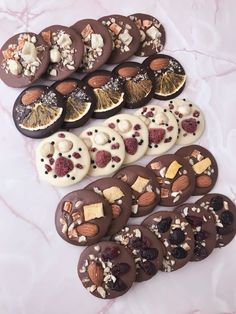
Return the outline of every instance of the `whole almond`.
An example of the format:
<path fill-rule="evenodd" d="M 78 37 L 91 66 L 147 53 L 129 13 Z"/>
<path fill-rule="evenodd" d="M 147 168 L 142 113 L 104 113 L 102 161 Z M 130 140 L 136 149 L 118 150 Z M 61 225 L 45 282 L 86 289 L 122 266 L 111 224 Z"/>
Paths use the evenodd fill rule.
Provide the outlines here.
<path fill-rule="evenodd" d="M 89 277 L 93 283 L 97 286 L 101 286 L 101 283 L 102 285 L 104 274 L 103 276 L 103 271 L 102 267 L 95 262 L 91 262 L 93 263 L 90 263 L 87 270 Z"/>
<path fill-rule="evenodd" d="M 154 203 L 154 202 L 156 198 L 156 194 L 153 192 L 146 192 L 142 194 L 138 199 L 138 205 L 141 206 L 148 206 Z"/>
<path fill-rule="evenodd" d="M 113 204 L 112 205 L 112 218 L 115 219 L 120 216 L 121 212 L 121 209 L 119 205 Z"/>
<path fill-rule="evenodd" d="M 137 67 L 122 67 L 124 68 L 120 68 L 118 71 L 118 74 L 123 77 L 133 77 L 137 75 L 139 71 Z"/>
<path fill-rule="evenodd" d="M 25 105 L 29 105 L 31 104 L 39 98 L 43 94 L 43 90 L 42 90 L 38 88 L 34 88 L 29 90 L 24 93 L 21 99 L 22 104 Z"/>
<path fill-rule="evenodd" d="M 206 188 L 210 186 L 211 186 L 212 182 L 212 180 L 210 176 L 206 175 L 200 175 L 202 176 L 198 176 L 196 179 L 196 186 L 202 188 Z"/>
<path fill-rule="evenodd" d="M 74 81 L 66 81 L 62 82 L 56 86 L 56 90 L 63 95 L 67 95 L 73 91 L 77 86 L 77 83 Z"/>
<path fill-rule="evenodd" d="M 169 63 L 169 59 L 165 58 L 159 58 L 152 60 L 150 64 L 151 71 L 152 70 L 157 71 L 167 67 Z"/>
<path fill-rule="evenodd" d="M 189 186 L 189 180 L 188 176 L 184 175 L 181 176 L 174 181 L 172 187 L 172 192 L 176 192 L 181 191 L 185 189 Z"/>
<path fill-rule="evenodd" d="M 106 84 L 109 80 L 109 76 L 107 75 L 96 75 L 98 76 L 94 76 L 89 79 L 88 82 L 89 85 L 94 88 L 99 88 Z"/>
<path fill-rule="evenodd" d="M 98 231 L 98 226 L 96 224 L 88 223 L 84 223 L 80 225 L 76 228 L 76 229 L 79 234 L 84 236 L 91 237 L 95 237 L 93 236 L 97 235 Z"/>

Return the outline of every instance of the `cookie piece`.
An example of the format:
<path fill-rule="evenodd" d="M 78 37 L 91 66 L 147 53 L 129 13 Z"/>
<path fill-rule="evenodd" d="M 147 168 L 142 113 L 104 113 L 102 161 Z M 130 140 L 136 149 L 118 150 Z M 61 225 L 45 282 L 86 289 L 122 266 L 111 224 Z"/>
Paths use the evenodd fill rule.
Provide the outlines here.
<path fill-rule="evenodd" d="M 194 204 L 186 203 L 188 204 L 183 204 L 175 208 L 175 212 L 181 214 L 188 222 L 191 226 L 194 234 L 195 244 L 194 252 L 192 256 L 191 261 L 200 261 L 204 259 L 210 255 L 215 247 L 216 243 L 216 231 L 214 218 L 212 214 L 207 210 L 200 206 Z"/>
<path fill-rule="evenodd" d="M 77 22 L 70 27 L 81 35 L 84 46 L 84 54 L 82 62 L 80 69 L 83 72 L 92 72 L 96 70 L 104 64 L 105 64 L 109 57 L 112 51 L 112 40 L 109 32 L 107 28 L 100 22 L 93 19 L 85 19 Z"/>
<path fill-rule="evenodd" d="M 188 263 L 192 257 L 194 249 L 194 235 L 191 227 L 189 224 L 179 213 L 167 211 L 159 211 L 149 216 L 143 221 L 142 225 L 147 228 L 156 235 L 159 240 L 161 241 L 165 248 L 163 258 L 163 262 L 161 270 L 167 272 L 174 271 L 186 265 L 187 261 Z"/>
<path fill-rule="evenodd" d="M 126 164 L 137 161 L 139 159 L 144 156 L 147 150 L 148 144 L 148 131 L 146 126 L 144 122 L 143 122 L 137 117 L 133 115 L 127 114 L 119 114 L 107 119 L 104 123 L 105 125 L 119 133 L 122 137 L 124 141 L 126 154 L 125 157 L 124 164 Z"/>
<path fill-rule="evenodd" d="M 46 78 L 50 80 L 62 80 L 66 78 L 76 71 L 81 64 L 84 52 L 83 42 L 79 34 L 78 34 L 72 29 L 68 27 L 60 25 L 53 25 L 46 28 L 40 32 L 41 35 L 50 48 L 50 63 L 46 74 Z"/>
<path fill-rule="evenodd" d="M 12 37 L 5 42 L 1 49 L 0 58 L 0 77 L 3 82 L 10 87 L 14 87 L 18 88 L 28 86 L 39 78 L 46 70 L 48 66 L 49 62 L 49 47 L 44 41 L 41 36 L 31 32 L 27 32 L 23 33 L 20 33 Z"/>
<path fill-rule="evenodd" d="M 215 193 L 211 193 L 213 194 L 208 194 L 199 199 L 196 203 L 196 205 L 201 206 L 205 209 L 210 211 L 213 214 L 215 221 L 217 235 L 216 238 L 217 242 L 216 243 L 216 247 L 223 247 L 230 243 L 234 237 L 236 233 L 236 207 L 234 203 L 226 196 L 221 194 Z"/>
<path fill-rule="evenodd" d="M 72 244 L 82 246 L 96 244 L 105 235 L 111 223 L 112 215 L 111 207 L 107 201 L 103 197 L 92 191 L 83 189 L 74 191 L 64 196 L 57 206 L 55 217 L 55 221 L 56 229 L 61 238 Z"/>
<path fill-rule="evenodd" d="M 178 99 L 180 98 L 163 103 L 164 107 L 169 109 L 175 116 L 178 124 L 178 136 L 176 144 L 181 145 L 187 145 L 192 143 L 198 140 L 201 136 L 204 130 L 205 126 L 204 116 L 202 110 L 190 101 L 185 99 Z"/>
<path fill-rule="evenodd" d="M 13 111 L 13 118 L 15 125 L 19 132 L 26 136 L 33 138 L 43 138 L 48 136 L 54 133 L 62 126 L 66 112 L 65 107 L 65 103 L 62 97 L 55 89 L 41 85 L 37 85 L 28 88 L 23 91 L 17 98 L 14 104 Z"/>
<path fill-rule="evenodd" d="M 88 75 L 83 80 L 92 88 L 94 93 L 96 97 L 96 106 L 93 115 L 94 118 L 102 119 L 107 118 L 116 114 L 121 110 L 124 104 L 124 91 L 123 82 L 113 73 L 109 71 L 104 70 L 100 70 L 92 73 Z"/>
<path fill-rule="evenodd" d="M 170 206 L 176 206 L 181 204 L 185 202 L 192 194 L 195 188 L 195 178 L 194 173 L 191 167 L 187 161 L 183 158 L 179 156 L 172 154 L 167 154 L 154 158 L 146 167 L 154 172 L 156 179 L 159 183 L 161 188 L 161 198 L 160 205 L 169 207 Z"/>
<path fill-rule="evenodd" d="M 129 58 L 139 49 L 140 42 L 141 37 L 138 29 L 134 22 L 133 22 L 127 17 L 120 15 L 110 15 L 102 17 L 98 20 L 106 27 L 107 27 L 109 31 L 112 38 L 113 43 L 113 47 L 111 55 L 107 62 L 107 63 L 112 64 L 117 64 L 127 60 Z"/>
<path fill-rule="evenodd" d="M 154 78 L 153 74 L 145 67 L 141 64 L 137 62 L 126 62 L 120 64 L 113 69 L 113 74 L 114 73 L 120 77 L 124 84 L 125 100 L 125 107 L 131 109 L 139 108 L 146 104 L 153 98 L 154 92 L 154 86 L 153 82 Z"/>
<path fill-rule="evenodd" d="M 132 191 L 132 210 L 131 217 L 139 217 L 144 216 L 150 213 L 160 201 L 160 192 L 159 185 L 152 171 L 144 167 L 137 165 L 130 165 L 132 166 L 127 166 L 118 171 L 113 177 L 121 180 L 126 183 L 131 187 Z"/>
<path fill-rule="evenodd" d="M 163 256 L 163 249 L 164 249 L 162 244 L 153 233 L 143 226 L 139 225 L 128 225 L 118 233 L 111 238 L 116 242 L 124 246 L 129 249 L 132 253 L 135 262 L 136 268 L 136 281 L 141 282 L 152 278 L 162 266 Z"/>
<path fill-rule="evenodd" d="M 86 146 L 82 140 L 74 134 L 67 132 L 58 132 L 53 135 L 45 139 L 41 142 L 37 148 L 36 153 L 36 164 L 38 172 L 42 179 L 55 186 L 63 187 L 71 185 L 77 183 L 83 179 L 89 171 L 90 163 L 90 159 L 88 150 Z"/>
<path fill-rule="evenodd" d="M 121 230 L 126 224 L 131 214 L 132 196 L 131 198 L 132 191 L 130 187 L 125 183 L 120 180 L 113 178 L 103 178 L 95 181 L 89 184 L 86 188 L 93 191 L 106 198 L 111 206 L 112 210 L 112 221 L 107 233 L 107 235 L 111 235 Z"/>
<path fill-rule="evenodd" d="M 213 155 L 205 148 L 199 145 L 192 145 L 180 148 L 175 154 L 176 154 L 186 159 L 192 167 L 195 174 L 195 189 L 192 195 L 204 195 L 208 193 L 208 192 L 212 190 L 217 180 L 218 174 L 218 168 L 217 163 Z"/>
<path fill-rule="evenodd" d="M 91 117 L 95 109 L 96 103 L 96 98 L 94 94 L 92 89 L 84 82 L 73 78 L 69 78 L 61 81 L 56 82 L 51 86 L 54 88 L 63 96 L 66 107 L 66 115 L 65 115 L 63 127 L 67 129 L 80 127 L 86 123 Z"/>
<path fill-rule="evenodd" d="M 173 114 L 169 110 L 157 105 L 148 105 L 139 109 L 135 113 L 146 125 L 148 129 L 149 135 L 149 143 L 148 148 L 146 152 L 147 155 L 160 155 L 166 152 L 172 148 L 175 143 L 177 139 L 178 131 L 178 127 L 177 122 Z"/>
<path fill-rule="evenodd" d="M 93 176 L 108 175 L 119 169 L 123 162 L 125 157 L 125 148 L 123 140 L 121 136 L 115 131 L 105 126 L 93 126 L 83 131 L 80 135 L 81 138 L 85 143 L 89 151 L 91 161 L 91 165 L 89 171 L 89 175 Z"/>
<path fill-rule="evenodd" d="M 168 100 L 176 97 L 183 91 L 186 81 L 186 76 L 185 71 L 181 64 L 174 58 L 168 55 L 160 54 L 153 54 L 153 55 L 144 60 L 143 64 L 149 68 L 153 73 L 155 77 L 154 83 L 155 91 L 154 97 L 161 100 Z"/>
<path fill-rule="evenodd" d="M 81 253 L 78 265 L 78 275 L 84 287 L 93 295 L 99 298 L 106 299 L 110 299 L 118 297 L 127 292 L 131 287 L 135 279 L 135 264 L 132 256 L 129 250 L 114 242 L 108 241 L 103 241 L 87 248 Z"/>
<path fill-rule="evenodd" d="M 130 19 L 135 23 L 139 30 L 141 35 L 141 42 L 139 48 L 136 52 L 135 55 L 143 57 L 153 55 L 151 54 L 161 52 L 164 48 L 165 43 L 166 41 L 166 36 L 165 31 L 163 26 L 157 19 L 152 16 L 145 14 L 141 13 L 137 13 L 129 16 Z"/>

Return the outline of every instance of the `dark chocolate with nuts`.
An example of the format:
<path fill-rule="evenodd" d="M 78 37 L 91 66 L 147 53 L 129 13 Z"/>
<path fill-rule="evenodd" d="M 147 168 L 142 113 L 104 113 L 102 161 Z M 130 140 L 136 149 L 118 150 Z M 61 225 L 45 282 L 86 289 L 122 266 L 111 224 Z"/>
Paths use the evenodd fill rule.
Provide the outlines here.
<path fill-rule="evenodd" d="M 152 171 L 144 167 L 137 165 L 131 165 L 133 166 L 128 166 L 121 169 L 112 177 L 114 177 L 121 180 L 126 183 L 131 187 L 132 191 L 132 212 L 131 217 L 139 217 L 144 216 L 150 213 L 160 201 L 160 192 L 159 185 Z"/>
<path fill-rule="evenodd" d="M 88 247 L 81 253 L 77 268 L 79 277 L 84 287 L 93 295 L 99 298 L 106 299 L 110 299 L 118 297 L 127 292 L 131 287 L 135 279 L 135 264 L 132 256 L 129 250 L 122 246 L 114 242 L 108 241 L 104 241 Z"/>
<path fill-rule="evenodd" d="M 147 168 L 152 170 L 156 176 L 156 180 L 159 182 L 161 189 L 161 196 L 160 206 L 176 206 L 181 204 L 187 200 L 192 194 L 195 188 L 195 178 L 194 173 L 191 167 L 187 161 L 183 158 L 179 156 L 172 154 L 167 154 L 155 158 L 147 164 Z"/>
<path fill-rule="evenodd" d="M 92 191 L 82 189 L 84 190 L 77 190 L 65 195 L 59 203 L 56 210 L 55 221 L 57 231 L 61 238 L 70 243 L 76 245 L 84 246 L 85 245 L 91 245 L 98 242 L 106 233 L 110 225 L 112 217 L 112 212 L 110 204 L 103 197 Z"/>
<path fill-rule="evenodd" d="M 162 244 L 153 233 L 143 226 L 139 225 L 128 225 L 118 233 L 113 236 L 113 240 L 129 249 L 132 253 L 135 262 L 136 268 L 136 281 L 139 282 L 147 280 L 153 277 L 157 272 L 161 268 L 163 260 L 163 246 Z"/>
<path fill-rule="evenodd" d="M 103 178 L 95 181 L 91 183 L 87 186 L 85 188 L 93 191 L 106 198 L 111 206 L 112 210 L 112 221 L 107 233 L 107 235 L 111 235 L 121 230 L 126 224 L 131 214 L 132 197 L 131 196 L 132 192 L 130 187 L 125 183 L 120 180 L 113 178 Z"/>
<path fill-rule="evenodd" d="M 186 265 L 187 261 L 188 263 L 192 257 L 193 252 L 194 248 L 194 237 L 192 229 L 190 225 L 179 213 L 166 211 L 159 211 L 149 216 L 143 221 L 142 225 L 149 229 L 150 231 L 154 233 L 164 246 L 163 263 L 161 271 L 169 272 L 174 271 Z"/>

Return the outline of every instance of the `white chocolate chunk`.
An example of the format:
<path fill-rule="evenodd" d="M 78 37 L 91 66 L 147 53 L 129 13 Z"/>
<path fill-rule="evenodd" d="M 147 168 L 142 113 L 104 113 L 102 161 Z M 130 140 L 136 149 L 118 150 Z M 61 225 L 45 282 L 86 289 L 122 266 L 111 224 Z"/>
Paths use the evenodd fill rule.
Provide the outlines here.
<path fill-rule="evenodd" d="M 150 27 L 149 29 L 147 29 L 146 33 L 152 40 L 156 40 L 154 39 L 161 37 L 161 34 L 158 29 L 154 26 Z"/>
<path fill-rule="evenodd" d="M 133 190 L 139 193 L 142 193 L 149 182 L 149 180 L 145 178 L 138 176 L 136 180 L 132 186 L 131 187 Z"/>
<path fill-rule="evenodd" d="M 67 34 L 62 34 L 57 41 L 57 43 L 61 48 L 65 48 L 71 45 L 72 43 L 72 42 L 69 35 Z"/>
<path fill-rule="evenodd" d="M 23 46 L 21 56 L 26 63 L 29 64 L 30 64 L 36 61 L 37 57 L 37 51 L 34 44 L 30 42 L 26 41 Z"/>
<path fill-rule="evenodd" d="M 192 167 L 195 172 L 195 173 L 200 174 L 204 172 L 211 164 L 211 161 L 209 157 L 206 158 L 193 165 Z"/>
<path fill-rule="evenodd" d="M 93 49 L 102 48 L 103 48 L 104 44 L 102 36 L 99 34 L 92 34 L 91 37 L 91 46 Z"/>
<path fill-rule="evenodd" d="M 83 207 L 84 213 L 84 217 L 85 221 L 89 221 L 93 219 L 98 218 L 104 217 L 103 204 L 101 203 L 94 203 L 96 204 L 84 205 Z"/>
<path fill-rule="evenodd" d="M 176 160 L 172 162 L 169 166 L 165 174 L 165 177 L 171 179 L 173 179 L 176 175 L 178 171 L 182 166 L 183 165 L 179 164 Z"/>
<path fill-rule="evenodd" d="M 7 61 L 7 65 L 9 66 L 10 73 L 14 75 L 18 75 L 22 72 L 22 68 L 21 64 L 17 61 L 15 60 L 11 60 L 11 59 Z"/>
<path fill-rule="evenodd" d="M 124 197 L 124 195 L 120 188 L 115 186 L 112 187 L 104 190 L 103 189 L 103 194 L 105 198 L 110 202 L 108 203 L 114 203 L 115 200 L 120 199 L 123 195 Z"/>
<path fill-rule="evenodd" d="M 58 49 L 54 48 L 50 50 L 50 61 L 53 63 L 59 63 L 61 59 L 61 55 Z"/>
<path fill-rule="evenodd" d="M 127 46 L 129 46 L 133 39 L 132 36 L 130 36 L 128 32 L 124 33 L 126 32 L 119 34 L 119 38 L 122 42 L 124 44 Z"/>

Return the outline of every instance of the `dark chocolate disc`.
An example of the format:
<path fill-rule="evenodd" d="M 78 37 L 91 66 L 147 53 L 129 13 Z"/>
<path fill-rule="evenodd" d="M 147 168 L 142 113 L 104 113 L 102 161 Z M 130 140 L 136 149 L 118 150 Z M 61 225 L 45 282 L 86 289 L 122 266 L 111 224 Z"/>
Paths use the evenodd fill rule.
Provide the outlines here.
<path fill-rule="evenodd" d="M 129 225 L 124 228 L 118 233 L 114 235 L 112 239 L 116 242 L 124 246 L 130 250 L 134 258 L 135 263 L 136 267 L 136 281 L 139 282 L 147 280 L 153 277 L 157 272 L 161 268 L 163 259 L 163 253 L 164 249 L 162 244 L 153 233 L 143 226 L 139 225 Z"/>
<path fill-rule="evenodd" d="M 154 53 L 162 51 L 164 47 L 166 39 L 166 36 L 165 31 L 163 26 L 157 19 L 152 16 L 145 14 L 141 13 L 137 13 L 129 16 L 130 19 L 135 23 L 139 30 L 141 35 L 141 41 L 140 46 L 138 50 L 135 54 L 135 55 L 143 57 L 152 55 Z"/>
<path fill-rule="evenodd" d="M 131 196 L 132 192 L 129 186 L 125 183 L 115 178 L 103 178 L 95 181 L 91 183 L 87 186 L 85 188 L 93 191 L 106 198 L 111 205 L 112 209 L 112 221 L 109 229 L 106 235 L 111 235 L 121 230 L 126 224 L 131 214 L 132 197 Z"/>
<path fill-rule="evenodd" d="M 121 180 L 126 183 L 131 187 L 132 191 L 132 212 L 131 217 L 139 217 L 144 216 L 150 213 L 160 201 L 160 192 L 159 185 L 152 171 L 144 167 L 137 165 L 131 165 L 133 166 L 128 166 L 121 169 L 112 177 L 114 177 Z"/>
<path fill-rule="evenodd" d="M 93 295 L 99 298 L 106 299 L 110 299 L 118 297 L 127 292 L 131 287 L 135 279 L 135 264 L 130 251 L 121 245 L 110 241 L 104 241 L 88 247 L 81 253 L 78 265 L 78 275 L 84 287 Z"/>
<path fill-rule="evenodd" d="M 49 47 L 44 41 L 41 36 L 31 32 L 27 32 L 23 33 L 20 33 L 12 37 L 5 42 L 1 49 L 0 58 L 0 77 L 4 83 L 11 87 L 24 87 L 29 85 L 33 82 L 37 80 L 46 70 L 48 66 L 49 62 Z"/>
<path fill-rule="evenodd" d="M 192 195 L 203 195 L 207 193 L 212 190 L 217 180 L 218 174 L 218 167 L 215 159 L 213 155 L 205 148 L 199 145 L 189 145 L 191 146 L 186 146 L 179 149 L 176 154 L 186 159 L 192 167 L 194 171 L 195 175 L 195 189 Z"/>
<path fill-rule="evenodd" d="M 84 72 L 92 72 L 96 70 L 104 64 L 105 64 L 109 57 L 112 51 L 112 40 L 109 32 L 107 28 L 100 22 L 96 20 L 92 19 L 85 19 L 77 22 L 70 27 L 81 35 L 84 45 L 84 55 L 80 69 Z"/>
<path fill-rule="evenodd" d="M 47 70 L 46 77 L 47 79 L 56 81 L 65 79 L 78 69 L 82 61 L 83 56 L 84 52 L 84 48 L 82 40 L 80 36 L 77 32 L 70 28 L 65 26 L 59 25 L 53 25 L 46 28 L 40 32 L 43 38 L 50 48 L 50 62 Z"/>
<path fill-rule="evenodd" d="M 142 225 L 149 229 L 150 231 L 154 233 L 164 246 L 163 263 L 161 271 L 169 272 L 174 271 L 186 265 L 187 262 L 192 258 L 194 247 L 194 237 L 192 229 L 190 225 L 179 213 L 167 211 L 159 211 L 149 216 L 143 221 Z"/>
<path fill-rule="evenodd" d="M 144 60 L 143 64 L 149 68 L 153 73 L 155 77 L 154 81 L 155 91 L 154 97 L 161 100 L 168 100 L 176 97 L 183 91 L 186 81 L 186 76 L 185 71 L 181 64 L 174 58 L 168 55 L 160 54 L 154 54 Z"/>
<path fill-rule="evenodd" d="M 92 88 L 94 93 L 96 97 L 96 107 L 93 114 L 93 118 L 103 119 L 107 118 L 119 112 L 122 108 L 124 104 L 124 89 L 122 80 L 118 76 L 113 73 L 109 71 L 103 70 L 99 70 L 87 75 L 83 80 Z"/>
<path fill-rule="evenodd" d="M 64 196 L 57 206 L 55 217 L 55 221 L 56 229 L 61 238 L 70 243 L 76 245 L 84 246 L 87 245 L 91 245 L 98 242 L 106 233 L 111 223 L 112 215 L 111 207 L 107 201 L 103 197 L 92 191 L 83 189 L 74 191 Z"/>
<path fill-rule="evenodd" d="M 17 98 L 14 104 L 13 111 L 13 117 L 16 128 L 24 135 L 33 138 L 43 138 L 48 136 L 54 133 L 62 126 L 66 112 L 65 107 L 65 103 L 62 96 L 58 93 L 55 89 L 41 85 L 37 85 L 35 86 L 29 87 L 22 92 Z"/>
<path fill-rule="evenodd" d="M 107 27 L 111 35 L 113 43 L 113 49 L 110 57 L 107 62 L 111 64 L 117 64 L 121 62 L 125 61 L 129 58 L 138 50 L 140 43 L 140 38 L 141 38 L 139 30 L 135 24 L 127 17 L 120 15 L 108 15 L 110 16 L 105 16 L 99 19 L 98 21 L 102 22 L 103 25 Z"/>
<path fill-rule="evenodd" d="M 187 200 L 192 194 L 195 188 L 195 178 L 194 173 L 191 167 L 187 161 L 183 158 L 179 156 L 172 154 L 168 154 L 157 157 L 150 161 L 147 167 L 153 171 L 156 177 L 156 179 L 159 183 L 161 187 L 161 197 L 160 206 L 176 206 L 181 204 Z"/>
<path fill-rule="evenodd" d="M 124 83 L 125 101 L 125 107 L 132 109 L 138 108 L 143 106 L 149 102 L 153 98 L 154 94 L 154 87 L 153 80 L 154 82 L 154 77 L 152 73 L 148 68 L 137 62 L 126 62 L 120 64 L 112 70 L 114 73 L 119 76 Z"/>
<path fill-rule="evenodd" d="M 96 103 L 96 98 L 91 87 L 90 87 L 84 82 L 78 80 L 74 78 L 69 78 L 62 81 L 55 82 L 52 86 L 54 88 L 63 96 L 66 106 L 66 113 L 63 126 L 67 129 L 80 127 L 88 121 L 92 115 L 94 111 Z"/>

